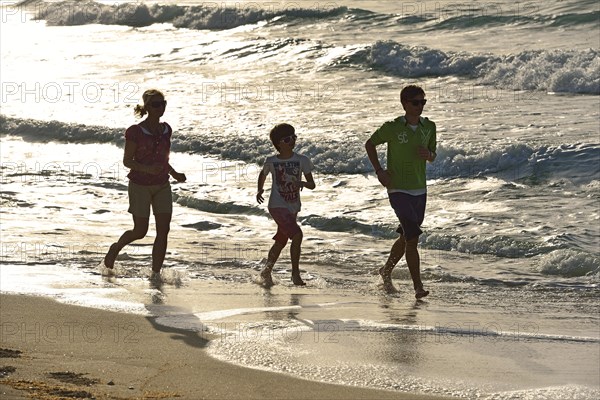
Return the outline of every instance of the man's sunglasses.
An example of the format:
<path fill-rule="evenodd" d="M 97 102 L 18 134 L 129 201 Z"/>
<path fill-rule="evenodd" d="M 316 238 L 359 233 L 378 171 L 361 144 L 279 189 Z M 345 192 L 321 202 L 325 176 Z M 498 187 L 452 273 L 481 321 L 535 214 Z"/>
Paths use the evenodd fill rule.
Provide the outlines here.
<path fill-rule="evenodd" d="M 166 107 L 167 103 L 166 99 L 161 101 L 154 101 L 150 102 L 151 107 L 156 108 Z"/>
<path fill-rule="evenodd" d="M 427 100 L 425 99 L 421 100 L 410 100 L 409 102 L 414 106 L 418 106 L 420 105 L 425 106 L 427 102 Z"/>
<path fill-rule="evenodd" d="M 287 136 L 281 139 L 281 141 L 287 144 L 291 143 L 291 142 L 296 140 L 297 136 L 295 135 L 289 135 L 291 136 Z"/>

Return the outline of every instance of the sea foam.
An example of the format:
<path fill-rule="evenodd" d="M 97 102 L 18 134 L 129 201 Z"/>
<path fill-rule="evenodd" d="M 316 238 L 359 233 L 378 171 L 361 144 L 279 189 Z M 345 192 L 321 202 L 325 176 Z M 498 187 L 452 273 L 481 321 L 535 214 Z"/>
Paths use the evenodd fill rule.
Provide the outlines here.
<path fill-rule="evenodd" d="M 598 188 L 593 183 L 599 171 L 600 145 L 583 143 L 554 146 L 504 143 L 482 148 L 475 146 L 442 144 L 438 145 L 436 162 L 427 166 L 429 179 L 449 179 L 494 176 L 510 181 L 524 181 L 528 184 L 545 184 L 556 182 L 581 186 L 592 192 Z M 124 142 L 124 130 L 109 127 L 15 118 L 0 115 L 0 131 L 4 134 L 19 136 L 32 141 L 49 141 L 87 143 L 113 143 L 121 147 Z M 185 135 L 174 135 L 172 142 L 172 151 L 215 156 L 228 160 L 238 161 L 261 166 L 266 157 L 272 154 L 272 145 L 268 141 L 256 139 L 253 135 L 239 136 L 232 145 L 231 137 L 224 135 L 199 135 L 191 133 Z M 344 139 L 344 146 L 335 140 L 326 141 L 305 139 L 297 147 L 297 151 L 310 157 L 318 172 L 329 174 L 362 174 L 374 171 L 364 152 L 364 142 L 361 138 L 349 137 Z"/>

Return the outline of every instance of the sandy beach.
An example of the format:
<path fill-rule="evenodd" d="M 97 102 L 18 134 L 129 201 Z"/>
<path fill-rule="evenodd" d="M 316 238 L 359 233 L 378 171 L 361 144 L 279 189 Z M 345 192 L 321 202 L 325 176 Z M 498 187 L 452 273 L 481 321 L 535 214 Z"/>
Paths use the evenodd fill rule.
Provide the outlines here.
<path fill-rule="evenodd" d="M 112 399 L 378 399 L 442 399 L 436 396 L 423 396 L 319 383 L 268 372 L 239 367 L 213 359 L 202 350 L 211 338 L 203 334 L 172 328 L 168 329 L 154 323 L 152 318 L 61 304 L 49 299 L 35 297 L 2 294 L 0 298 L 0 314 L 2 323 L 0 360 L 0 393 L 3 399 L 42 399 L 79 398 Z"/>
<path fill-rule="evenodd" d="M 600 399 L 600 162 L 599 121 L 600 99 L 598 6 L 591 2 L 552 0 L 545 2 L 470 2 L 468 7 L 445 1 L 411 3 L 367 0 L 320 2 L 302 0 L 258 3 L 252 0 L 212 3 L 183 0 L 136 2 L 31 1 L 2 3 L 0 152 L 0 399 L 200 399 L 377 399 L 578 400 Z M 404 114 L 399 90 L 412 83 L 425 89 L 427 103 L 422 115 L 436 124 L 436 162 L 426 164 L 427 208 L 419 239 L 420 269 L 429 296 L 417 301 L 404 257 L 391 274 L 397 293 L 384 293 L 378 272 L 397 237 L 398 220 L 364 147 L 377 128 Z M 156 224 L 152 217 L 146 237 L 123 248 L 110 274 L 101 264 L 108 249 L 132 224 L 128 197 L 129 169 L 124 164 L 125 129 L 144 120 L 132 112 L 151 87 L 164 93 L 168 106 L 162 119 L 173 128 L 168 164 L 188 177 L 185 183 L 171 181 L 174 206 L 161 282 L 149 280 Z M 266 158 L 276 153 L 268 131 L 283 121 L 296 127 L 295 151 L 314 163 L 315 190 L 303 190 L 299 221 L 303 235 L 300 269 L 307 286 L 297 288 L 290 280 L 291 255 L 287 247 L 273 269 L 274 287 L 256 285 L 277 228 L 266 203 L 257 203 L 257 179 Z M 382 167 L 388 163 L 385 148 L 378 147 Z"/>

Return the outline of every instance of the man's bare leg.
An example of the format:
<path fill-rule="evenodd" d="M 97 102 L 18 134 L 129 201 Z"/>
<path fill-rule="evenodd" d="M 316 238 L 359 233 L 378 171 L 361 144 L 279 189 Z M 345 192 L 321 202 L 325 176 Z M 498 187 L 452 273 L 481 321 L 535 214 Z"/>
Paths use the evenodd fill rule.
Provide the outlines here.
<path fill-rule="evenodd" d="M 410 274 L 413 281 L 413 285 L 415 290 L 415 297 L 419 299 L 428 295 L 429 291 L 424 290 L 420 274 L 420 258 L 417 247 L 418 245 L 418 236 L 414 237 L 406 242 L 406 259 Z"/>
<path fill-rule="evenodd" d="M 384 265 L 379 269 L 379 273 L 383 280 L 384 286 L 384 290 L 389 293 L 392 293 L 396 291 L 392 283 L 391 274 L 393 269 L 403 256 L 405 252 L 406 244 L 405 240 L 402 234 L 394 243 L 391 249 L 388 259 Z"/>

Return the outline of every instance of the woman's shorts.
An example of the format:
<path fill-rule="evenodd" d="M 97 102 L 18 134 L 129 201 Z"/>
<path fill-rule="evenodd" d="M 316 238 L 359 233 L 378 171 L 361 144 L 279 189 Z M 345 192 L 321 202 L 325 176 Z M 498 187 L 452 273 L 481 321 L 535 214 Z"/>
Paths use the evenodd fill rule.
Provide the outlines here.
<path fill-rule="evenodd" d="M 406 240 L 409 240 L 423 233 L 420 227 L 423 222 L 425 213 L 427 194 L 424 194 L 415 196 L 399 192 L 401 193 L 389 193 L 389 199 L 390 203 L 400 223 L 398 227 L 397 232 L 405 236 Z"/>
<path fill-rule="evenodd" d="M 129 204 L 128 212 L 137 217 L 150 218 L 150 208 L 151 206 L 154 214 L 172 214 L 172 196 L 171 187 L 169 182 L 161 185 L 140 185 L 130 181 L 128 186 Z"/>
<path fill-rule="evenodd" d="M 286 208 L 269 208 L 268 210 L 275 221 L 278 229 L 273 239 L 276 242 L 285 245 L 289 239 L 293 238 L 297 234 L 302 232 L 297 222 L 297 213 L 293 213 Z"/>

